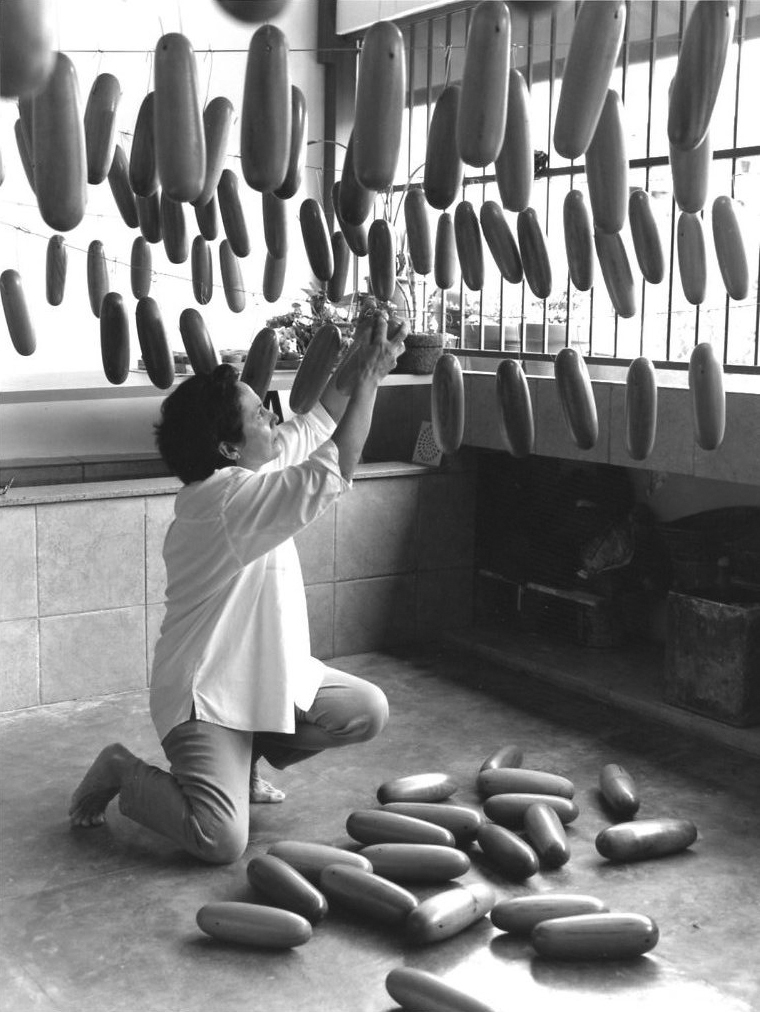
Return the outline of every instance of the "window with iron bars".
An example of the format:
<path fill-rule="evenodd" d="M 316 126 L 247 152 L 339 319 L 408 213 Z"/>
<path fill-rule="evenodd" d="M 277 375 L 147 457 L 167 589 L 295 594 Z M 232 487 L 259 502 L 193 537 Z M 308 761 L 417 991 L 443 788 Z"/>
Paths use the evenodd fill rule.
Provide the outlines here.
<path fill-rule="evenodd" d="M 680 281 L 675 234 L 679 212 L 673 197 L 667 138 L 667 97 L 683 35 L 694 2 L 683 0 L 628 0 L 624 42 L 610 86 L 623 98 L 630 186 L 646 189 L 658 225 L 666 264 L 665 279 L 658 285 L 646 283 L 638 270 L 627 225 L 623 235 L 638 287 L 637 314 L 628 320 L 616 315 L 596 263 L 594 286 L 589 293 L 575 290 L 568 275 L 563 230 L 563 200 L 570 187 L 587 193 L 583 161 L 568 162 L 553 149 L 552 136 L 565 61 L 579 4 L 567 3 L 529 17 L 521 11 L 512 11 L 512 65 L 522 72 L 529 89 L 535 172 L 531 201 L 544 227 L 552 266 L 553 290 L 546 300 L 536 299 L 526 282 L 511 285 L 502 278 L 484 243 L 486 270 L 483 290 L 471 291 L 462 283 L 444 293 L 435 289 L 432 276 L 405 278 L 414 293 L 414 325 L 421 329 L 445 329 L 448 346 L 489 370 L 505 354 L 541 362 L 569 343 L 595 365 L 624 365 L 644 354 L 660 368 L 686 369 L 692 347 L 703 340 L 712 343 L 727 371 L 760 376 L 759 306 L 760 250 L 760 116 L 756 105 L 760 87 L 760 0 L 737 0 L 734 33 L 711 126 L 713 157 L 703 223 L 708 259 L 708 282 L 704 302 L 695 306 L 687 301 Z M 469 22 L 474 3 L 448 4 L 398 22 L 404 36 L 407 56 L 407 95 L 403 138 L 395 185 L 385 196 L 384 212 L 403 230 L 401 203 L 408 185 L 422 182 L 429 124 L 437 99 L 445 85 L 461 81 Z M 740 302 L 727 297 L 712 243 L 709 208 L 718 195 L 730 195 L 736 202 L 751 271 L 748 297 Z M 466 167 L 461 196 L 477 209 L 485 200 L 500 200 L 492 165 L 481 171 Z M 515 215 L 504 212 L 515 235 Z M 431 227 L 434 231 L 437 213 L 430 208 Z M 362 39 L 353 38 L 359 54 Z"/>

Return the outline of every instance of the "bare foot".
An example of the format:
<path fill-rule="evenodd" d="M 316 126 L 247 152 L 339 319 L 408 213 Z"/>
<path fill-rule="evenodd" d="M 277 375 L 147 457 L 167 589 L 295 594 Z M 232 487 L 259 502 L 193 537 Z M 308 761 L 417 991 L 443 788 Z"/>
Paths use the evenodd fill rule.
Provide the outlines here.
<path fill-rule="evenodd" d="M 105 810 L 109 802 L 118 794 L 121 784 L 123 768 L 126 761 L 135 758 L 122 744 L 113 744 L 103 749 L 93 763 L 72 797 L 69 813 L 71 827 L 93 827 L 102 825 L 105 821 Z"/>
<path fill-rule="evenodd" d="M 286 797 L 285 793 L 257 775 L 256 777 L 252 777 L 249 786 L 249 804 L 274 803 L 281 803 Z"/>

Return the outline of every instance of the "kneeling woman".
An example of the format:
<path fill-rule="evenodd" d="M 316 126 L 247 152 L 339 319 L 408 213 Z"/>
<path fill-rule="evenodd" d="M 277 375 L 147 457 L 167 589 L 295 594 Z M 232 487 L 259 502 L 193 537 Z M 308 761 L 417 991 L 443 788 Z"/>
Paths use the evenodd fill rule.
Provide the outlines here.
<path fill-rule="evenodd" d="M 249 802 L 258 759 L 263 756 L 274 768 L 284 768 L 327 748 L 367 741 L 383 730 L 388 714 L 386 697 L 374 684 L 326 666 L 311 656 L 304 586 L 293 537 L 348 490 L 368 434 L 378 387 L 402 351 L 406 329 L 379 313 L 363 323 L 366 333 L 357 345 L 358 376 L 348 397 L 340 393 L 333 379 L 312 411 L 281 424 L 231 366 L 221 364 L 212 374 L 189 377 L 164 400 L 156 441 L 166 462 L 183 483 L 163 548 L 167 574 L 166 611 L 155 653 L 150 686 L 150 712 L 171 769 L 167 772 L 140 760 L 119 743 L 102 750 L 74 794 L 69 813 L 72 827 L 103 825 L 107 804 L 118 795 L 121 813 L 174 841 L 193 855 L 213 863 L 229 863 L 242 857 L 249 841 Z"/>

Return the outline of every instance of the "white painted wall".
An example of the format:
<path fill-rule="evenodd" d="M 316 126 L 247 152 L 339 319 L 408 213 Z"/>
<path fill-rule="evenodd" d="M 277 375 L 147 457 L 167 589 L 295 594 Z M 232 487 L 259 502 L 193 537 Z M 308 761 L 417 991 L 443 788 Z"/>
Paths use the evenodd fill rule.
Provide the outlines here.
<path fill-rule="evenodd" d="M 350 33 L 364 28 L 378 20 L 393 19 L 424 10 L 442 6 L 441 0 L 337 0 L 336 13 L 336 33 L 340 35 Z"/>

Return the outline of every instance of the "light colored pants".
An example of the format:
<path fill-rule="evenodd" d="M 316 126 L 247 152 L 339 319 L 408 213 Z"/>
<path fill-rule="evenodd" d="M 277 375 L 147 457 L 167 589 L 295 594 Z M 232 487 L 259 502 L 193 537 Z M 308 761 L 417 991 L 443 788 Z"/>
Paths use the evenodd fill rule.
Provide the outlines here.
<path fill-rule="evenodd" d="M 222 864 L 234 862 L 242 856 L 249 842 L 249 786 L 252 762 L 262 755 L 276 768 L 284 768 L 328 748 L 368 741 L 381 731 L 388 720 L 388 705 L 384 693 L 372 683 L 329 667 L 309 711 L 296 710 L 295 733 L 245 732 L 194 719 L 176 726 L 161 743 L 170 765 L 170 773 L 137 759 L 132 774 L 125 778 L 120 791 L 119 808 L 124 815 L 174 841 L 190 853 L 208 862 Z"/>

